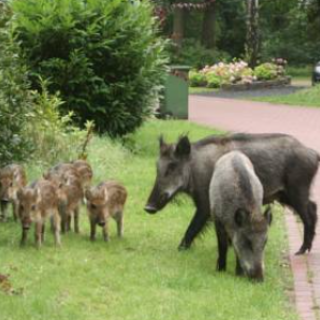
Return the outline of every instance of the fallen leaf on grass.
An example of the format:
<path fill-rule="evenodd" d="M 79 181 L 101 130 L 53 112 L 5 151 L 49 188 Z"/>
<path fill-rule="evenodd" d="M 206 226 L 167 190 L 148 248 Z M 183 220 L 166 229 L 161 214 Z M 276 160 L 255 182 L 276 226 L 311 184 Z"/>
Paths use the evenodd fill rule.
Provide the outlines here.
<path fill-rule="evenodd" d="M 9 276 L 7 275 L 0 274 L 0 290 L 7 294 L 12 295 L 21 295 L 23 292 L 23 288 L 15 289 L 13 288 L 9 279 Z"/>

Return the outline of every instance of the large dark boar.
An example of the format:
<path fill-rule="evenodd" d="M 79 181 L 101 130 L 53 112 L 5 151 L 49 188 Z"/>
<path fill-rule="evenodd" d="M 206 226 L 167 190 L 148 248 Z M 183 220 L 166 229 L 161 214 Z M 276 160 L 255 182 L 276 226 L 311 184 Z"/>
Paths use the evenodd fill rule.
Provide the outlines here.
<path fill-rule="evenodd" d="M 209 194 L 209 186 L 216 162 L 222 155 L 233 150 L 239 150 L 249 157 L 254 166 L 256 173 L 264 188 L 264 204 L 271 203 L 275 200 L 293 209 L 301 218 L 304 225 L 304 236 L 303 243 L 297 254 L 301 254 L 311 250 L 317 219 L 317 205 L 309 199 L 310 188 L 319 166 L 320 156 L 313 150 L 305 146 L 292 136 L 281 134 L 234 134 L 229 136 L 212 136 L 191 144 L 187 136 L 181 137 L 176 144 L 167 144 L 160 138 L 160 155 L 157 165 L 157 174 L 155 184 L 145 207 L 146 212 L 155 213 L 163 208 L 177 193 L 182 192 L 186 193 L 192 197 L 197 208 L 194 216 L 179 247 L 181 249 L 189 248 L 195 238 L 206 224 L 210 215 Z"/>
<path fill-rule="evenodd" d="M 268 227 L 271 222 L 271 213 L 269 208 L 264 214 L 261 212 L 263 199 L 263 188 L 261 183 L 256 175 L 252 164 L 249 159 L 242 153 L 237 151 L 233 151 L 226 154 L 219 159 L 216 164 L 210 185 L 209 193 L 211 213 L 219 231 L 217 235 L 218 241 L 219 253 L 217 267 L 219 271 L 225 270 L 228 245 L 229 238 L 234 248 L 237 259 L 236 273 L 239 275 L 245 274 L 250 278 L 262 281 L 264 274 L 264 250 L 267 240 Z"/>

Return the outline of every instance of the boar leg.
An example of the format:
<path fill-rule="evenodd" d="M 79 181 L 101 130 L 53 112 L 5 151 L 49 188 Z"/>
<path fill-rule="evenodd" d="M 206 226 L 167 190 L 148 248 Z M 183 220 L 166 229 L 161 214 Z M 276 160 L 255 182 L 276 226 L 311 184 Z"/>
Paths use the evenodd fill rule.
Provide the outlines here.
<path fill-rule="evenodd" d="M 117 234 L 119 238 L 120 236 L 120 239 L 123 235 L 123 213 L 121 212 L 119 212 L 116 217 L 117 229 Z"/>
<path fill-rule="evenodd" d="M 239 257 L 236 254 L 236 268 L 235 272 L 237 276 L 243 276 L 244 274 L 243 270 L 240 263 Z"/>
<path fill-rule="evenodd" d="M 93 241 L 95 240 L 96 230 L 96 221 L 93 219 L 91 219 L 90 222 L 90 229 L 91 227 L 90 236 L 90 240 Z"/>
<path fill-rule="evenodd" d="M 8 204 L 8 202 L 6 201 L 1 201 L 1 211 L 0 220 L 5 221 L 7 216 Z"/>
<path fill-rule="evenodd" d="M 107 219 L 103 228 L 103 235 L 104 241 L 108 242 L 109 241 L 108 226 L 108 221 Z"/>
<path fill-rule="evenodd" d="M 66 216 L 66 230 L 68 233 L 71 229 L 71 227 L 72 213 L 71 215 L 69 211 L 68 214 Z"/>
<path fill-rule="evenodd" d="M 45 228 L 45 224 L 42 225 L 41 236 L 41 240 L 43 244 L 44 242 L 44 238 Z"/>
<path fill-rule="evenodd" d="M 24 246 L 26 242 L 27 238 L 28 230 L 22 227 L 22 235 L 20 243 L 20 246 Z"/>
<path fill-rule="evenodd" d="M 316 206 L 315 202 L 308 201 L 308 203 L 306 206 L 302 205 L 299 207 L 300 206 L 295 206 L 294 208 L 301 218 L 302 221 L 304 226 L 304 238 L 302 246 L 296 254 L 298 255 L 303 254 L 308 251 L 311 251 L 313 239 L 314 239 L 317 219 Z"/>
<path fill-rule="evenodd" d="M 53 215 L 53 222 L 54 228 L 55 242 L 56 246 L 60 246 L 61 244 L 60 235 L 60 231 L 61 219 L 58 211 L 55 211 Z"/>
<path fill-rule="evenodd" d="M 16 221 L 18 220 L 18 208 L 19 206 L 17 200 L 14 200 L 12 203 L 13 217 L 15 222 Z"/>
<path fill-rule="evenodd" d="M 186 232 L 184 237 L 181 242 L 178 248 L 180 250 L 190 249 L 192 243 L 197 236 L 203 229 L 207 222 L 209 217 L 209 215 L 197 209 L 193 218 Z"/>
<path fill-rule="evenodd" d="M 74 211 L 74 229 L 75 233 L 79 233 L 80 232 L 79 229 L 79 207 L 77 207 Z"/>
<path fill-rule="evenodd" d="M 219 221 L 215 221 L 215 225 L 217 237 L 218 245 L 218 251 L 217 270 L 220 271 L 226 271 L 227 259 L 228 241 L 228 237 L 226 231 L 224 227 Z"/>
<path fill-rule="evenodd" d="M 42 243 L 42 231 L 43 223 L 38 221 L 37 223 L 36 221 L 35 228 L 35 240 L 37 248 L 40 248 Z"/>
<path fill-rule="evenodd" d="M 299 255 L 311 250 L 313 239 L 315 235 L 316 222 L 317 222 L 316 204 L 308 199 L 309 193 L 307 189 L 302 188 L 298 189 L 292 189 L 288 190 L 285 194 L 283 193 L 279 199 L 281 203 L 287 205 L 295 211 L 300 217 L 303 223 L 304 229 L 304 236 L 303 243 L 301 247 L 296 254 Z"/>

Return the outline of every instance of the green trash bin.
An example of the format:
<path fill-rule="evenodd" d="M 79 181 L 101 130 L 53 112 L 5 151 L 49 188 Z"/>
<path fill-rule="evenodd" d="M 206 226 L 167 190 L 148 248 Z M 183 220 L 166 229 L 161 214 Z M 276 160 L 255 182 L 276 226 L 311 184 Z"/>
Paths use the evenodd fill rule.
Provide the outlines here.
<path fill-rule="evenodd" d="M 184 119 L 188 119 L 188 90 L 189 86 L 188 81 L 188 74 L 191 67 L 185 66 L 170 66 L 170 71 L 167 78 L 165 83 L 164 94 L 163 100 L 160 107 L 160 113 L 165 116 L 169 115 L 175 118 Z"/>

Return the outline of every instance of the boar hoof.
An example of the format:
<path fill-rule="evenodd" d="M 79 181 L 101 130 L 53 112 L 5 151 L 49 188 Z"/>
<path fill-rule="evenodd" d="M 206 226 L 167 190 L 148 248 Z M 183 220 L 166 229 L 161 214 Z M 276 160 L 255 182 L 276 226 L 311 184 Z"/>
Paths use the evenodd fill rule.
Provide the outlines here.
<path fill-rule="evenodd" d="M 184 251 L 190 249 L 191 245 L 186 243 L 183 239 L 182 241 L 178 247 L 179 252 L 180 251 Z"/>
<path fill-rule="evenodd" d="M 310 247 L 306 248 L 307 247 L 303 246 L 294 254 L 297 255 L 302 255 L 306 253 L 307 251 L 310 252 L 311 250 L 311 248 Z"/>

